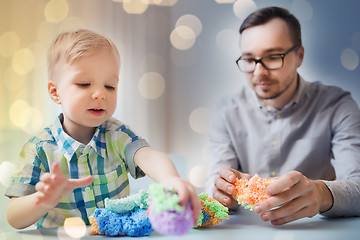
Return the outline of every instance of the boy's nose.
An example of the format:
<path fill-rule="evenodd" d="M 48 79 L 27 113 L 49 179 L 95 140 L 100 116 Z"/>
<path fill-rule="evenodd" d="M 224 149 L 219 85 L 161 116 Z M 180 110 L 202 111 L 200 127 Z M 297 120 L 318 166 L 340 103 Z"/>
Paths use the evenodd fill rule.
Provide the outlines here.
<path fill-rule="evenodd" d="M 105 95 L 103 91 L 99 90 L 95 91 L 92 95 L 92 97 L 95 101 L 96 100 L 100 99 L 103 100 L 105 99 Z"/>

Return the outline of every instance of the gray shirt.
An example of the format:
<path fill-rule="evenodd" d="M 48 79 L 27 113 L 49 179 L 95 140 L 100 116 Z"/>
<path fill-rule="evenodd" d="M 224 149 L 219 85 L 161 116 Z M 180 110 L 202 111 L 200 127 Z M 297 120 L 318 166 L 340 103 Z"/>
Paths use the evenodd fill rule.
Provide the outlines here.
<path fill-rule="evenodd" d="M 273 177 L 282 175 L 292 170 L 299 171 L 309 178 L 323 180 L 330 190 L 334 199 L 334 204 L 332 208 L 323 214 L 329 216 L 360 216 L 360 113 L 359 108 L 349 93 L 333 86 L 325 86 L 318 82 L 311 83 L 304 81 L 300 76 L 297 93 L 292 100 L 281 111 L 265 106 L 256 96 L 252 89 L 248 86 L 244 86 L 237 94 L 222 98 L 217 104 L 211 124 L 210 131 L 210 143 L 211 159 L 209 165 L 209 175 L 207 185 L 209 194 L 212 193 L 214 179 L 222 167 L 229 167 L 253 175 L 257 173 L 262 177 Z"/>

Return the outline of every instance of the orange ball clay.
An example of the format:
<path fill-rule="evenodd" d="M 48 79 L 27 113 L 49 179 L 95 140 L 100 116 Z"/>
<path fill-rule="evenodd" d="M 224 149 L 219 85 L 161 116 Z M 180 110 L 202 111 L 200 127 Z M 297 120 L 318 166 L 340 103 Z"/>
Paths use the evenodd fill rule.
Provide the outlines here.
<path fill-rule="evenodd" d="M 234 197 L 238 202 L 240 204 L 246 209 L 250 209 L 251 211 L 255 208 L 254 207 L 255 204 L 260 202 L 269 198 L 270 196 L 265 193 L 265 190 L 268 186 L 273 180 L 274 179 L 266 178 L 261 178 L 256 174 L 248 180 L 246 179 L 236 179 L 235 185 L 234 183 L 236 193 L 235 193 Z"/>

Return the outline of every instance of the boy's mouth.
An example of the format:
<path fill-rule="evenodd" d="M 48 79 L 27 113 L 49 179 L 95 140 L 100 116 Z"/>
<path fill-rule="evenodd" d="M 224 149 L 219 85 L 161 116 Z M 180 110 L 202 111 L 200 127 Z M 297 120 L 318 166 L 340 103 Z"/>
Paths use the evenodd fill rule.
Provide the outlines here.
<path fill-rule="evenodd" d="M 95 115 L 101 115 L 104 111 L 104 109 L 89 109 L 90 112 Z"/>

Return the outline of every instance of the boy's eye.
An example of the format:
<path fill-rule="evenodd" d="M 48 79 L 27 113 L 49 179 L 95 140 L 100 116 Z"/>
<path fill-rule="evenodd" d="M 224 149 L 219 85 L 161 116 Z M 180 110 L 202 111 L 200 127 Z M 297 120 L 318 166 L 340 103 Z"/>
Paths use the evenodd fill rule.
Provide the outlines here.
<path fill-rule="evenodd" d="M 86 87 L 91 85 L 88 83 L 78 83 L 77 85 L 81 87 Z"/>
<path fill-rule="evenodd" d="M 106 88 L 110 90 L 115 90 L 115 87 L 109 85 L 105 85 L 105 89 Z"/>

